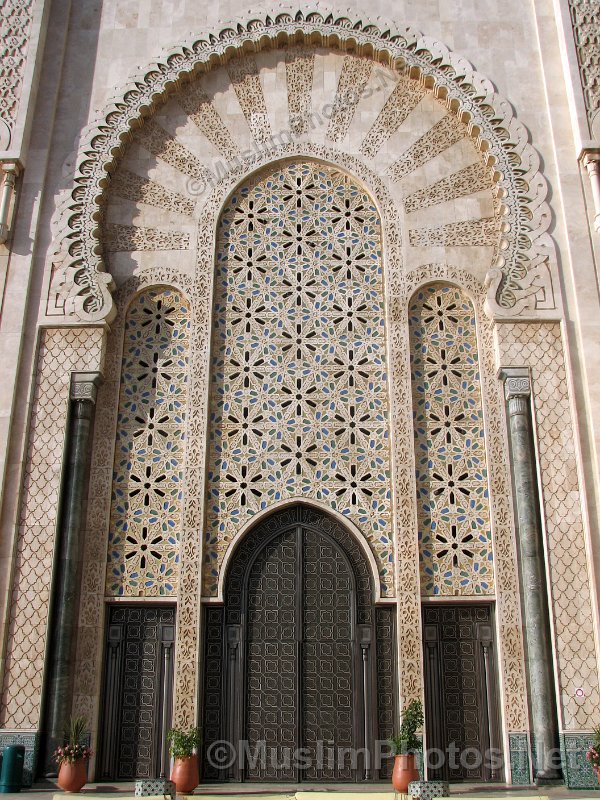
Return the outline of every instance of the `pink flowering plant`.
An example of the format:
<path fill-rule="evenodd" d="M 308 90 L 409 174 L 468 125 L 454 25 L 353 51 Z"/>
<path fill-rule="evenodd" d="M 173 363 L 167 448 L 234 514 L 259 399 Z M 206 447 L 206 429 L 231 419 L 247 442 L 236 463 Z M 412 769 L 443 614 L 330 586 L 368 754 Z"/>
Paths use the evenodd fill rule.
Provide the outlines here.
<path fill-rule="evenodd" d="M 600 728 L 597 728 L 594 733 L 594 738 L 586 754 L 586 758 L 596 773 L 600 770 Z"/>
<path fill-rule="evenodd" d="M 58 765 L 65 763 L 73 763 L 82 760 L 88 760 L 92 755 L 91 749 L 86 745 L 81 744 L 80 741 L 84 733 L 86 725 L 86 719 L 83 717 L 75 717 L 70 720 L 65 736 L 67 741 L 64 745 L 57 748 L 54 753 L 54 758 Z"/>

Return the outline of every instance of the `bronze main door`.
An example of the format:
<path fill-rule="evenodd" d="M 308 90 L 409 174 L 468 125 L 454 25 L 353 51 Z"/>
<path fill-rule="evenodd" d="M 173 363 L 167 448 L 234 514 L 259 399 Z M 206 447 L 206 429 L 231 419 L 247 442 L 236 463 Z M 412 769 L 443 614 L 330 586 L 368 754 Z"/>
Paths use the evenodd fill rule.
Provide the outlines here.
<path fill-rule="evenodd" d="M 377 765 L 354 753 L 366 745 L 375 757 L 374 740 L 389 735 L 393 722 L 393 632 L 391 608 L 374 609 L 371 581 L 354 538 L 329 518 L 302 506 L 275 514 L 252 533 L 239 548 L 230 571 L 225 609 L 208 608 L 206 619 L 206 664 L 204 697 L 205 777 L 255 781 L 352 781 L 381 775 Z M 219 740 L 226 740 L 237 754 L 233 763 L 215 764 L 210 745 Z"/>

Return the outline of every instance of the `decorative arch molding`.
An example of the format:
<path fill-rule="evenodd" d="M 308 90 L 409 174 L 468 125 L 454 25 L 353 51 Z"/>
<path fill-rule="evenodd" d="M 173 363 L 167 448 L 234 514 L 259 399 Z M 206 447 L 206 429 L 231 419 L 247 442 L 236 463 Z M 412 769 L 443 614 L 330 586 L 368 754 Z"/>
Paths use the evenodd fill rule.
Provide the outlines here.
<path fill-rule="evenodd" d="M 397 349 L 406 353 L 404 362 L 409 370 L 410 342 L 408 326 L 408 313 L 411 299 L 420 288 L 432 283 L 444 283 L 453 285 L 465 293 L 472 302 L 475 310 L 486 448 L 488 459 L 488 479 L 493 547 L 496 576 L 496 598 L 498 638 L 500 648 L 501 690 L 505 728 L 510 731 L 527 730 L 527 692 L 525 676 L 516 544 L 514 534 L 511 485 L 503 412 L 503 400 L 500 384 L 496 377 L 494 341 L 494 324 L 485 311 L 486 287 L 466 271 L 443 262 L 429 264 L 406 275 L 401 296 L 393 299 L 392 326 L 399 331 L 402 344 Z M 399 527 L 398 552 L 410 555 L 413 565 L 418 562 L 418 542 L 414 527 L 409 532 Z M 419 624 L 421 618 L 416 616 L 410 621 L 402 622 L 401 628 Z M 411 490 L 417 492 L 412 467 Z M 408 577 L 414 581 L 414 565 Z M 409 434 L 412 440 L 412 424 Z"/>
<path fill-rule="evenodd" d="M 259 527 L 264 520 L 287 508 L 298 506 L 306 507 L 330 518 L 335 524 L 346 532 L 351 539 L 355 542 L 370 570 L 370 581 L 373 588 L 374 602 L 378 603 L 382 602 L 378 569 L 373 554 L 364 537 L 352 520 L 320 501 L 299 496 L 281 501 L 258 513 L 250 520 L 246 524 L 231 542 L 222 562 L 217 593 L 216 597 L 203 598 L 203 602 L 218 603 L 224 602 L 225 596 L 225 590 L 230 564 L 234 561 L 239 548 L 255 528 Z M 382 601 L 389 604 L 395 604 L 395 598 L 386 598 Z"/>
<path fill-rule="evenodd" d="M 445 46 L 409 28 L 383 30 L 369 23 L 315 13 L 305 15 L 300 12 L 250 21 L 174 48 L 130 81 L 104 111 L 100 119 L 87 127 L 82 136 L 72 190 L 56 213 L 54 226 L 58 253 L 54 260 L 49 314 L 66 316 L 86 323 L 109 322 L 115 314 L 111 291 L 114 283 L 105 268 L 101 238 L 103 213 L 111 177 L 135 129 L 185 82 L 244 53 L 279 47 L 288 43 L 332 47 L 374 59 L 419 82 L 463 122 L 493 172 L 502 220 L 501 244 L 495 267 L 502 272 L 487 310 L 495 316 L 514 317 L 524 281 L 526 291 L 535 286 L 534 296 L 543 295 L 536 308 L 556 314 L 551 274 L 555 271 L 554 245 L 547 231 L 551 221 L 546 182 L 539 170 L 539 156 L 529 143 L 527 131 L 514 117 L 510 103 L 496 94 L 490 81 L 481 77 L 465 59 L 448 51 Z M 527 280 L 533 270 L 536 278 Z"/>
<path fill-rule="evenodd" d="M 256 155 L 251 164 L 242 164 L 233 169 L 217 182 L 202 209 L 198 224 L 198 235 L 196 261 L 198 265 L 197 278 L 212 271 L 215 252 L 215 238 L 221 213 L 232 193 L 239 187 L 252 179 L 265 169 L 276 169 L 277 165 L 291 160 L 304 159 L 337 168 L 362 185 L 374 202 L 381 217 L 384 239 L 383 255 L 386 289 L 390 296 L 398 294 L 401 290 L 403 268 L 402 261 L 402 232 L 397 206 L 384 183 L 374 171 L 369 169 L 360 159 L 335 149 L 309 143 L 290 143 Z"/>

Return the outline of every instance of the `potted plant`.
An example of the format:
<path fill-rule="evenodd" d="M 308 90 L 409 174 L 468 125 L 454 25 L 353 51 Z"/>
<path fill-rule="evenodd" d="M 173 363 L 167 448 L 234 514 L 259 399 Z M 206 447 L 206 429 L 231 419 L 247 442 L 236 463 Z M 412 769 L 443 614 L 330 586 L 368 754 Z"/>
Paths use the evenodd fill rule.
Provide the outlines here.
<path fill-rule="evenodd" d="M 169 748 L 174 760 L 171 776 L 171 780 L 175 783 L 177 793 L 190 794 L 197 786 L 199 782 L 199 772 L 197 751 L 199 747 L 201 736 L 199 728 L 194 728 L 187 732 L 173 729 L 168 732 L 167 737 Z"/>
<path fill-rule="evenodd" d="M 57 782 L 59 787 L 66 792 L 73 793 L 78 793 L 87 781 L 87 762 L 93 753 L 88 746 L 80 743 L 86 727 L 86 719 L 82 717 L 71 717 L 65 735 L 66 743 L 54 751 L 54 757 L 59 767 Z"/>
<path fill-rule="evenodd" d="M 407 794 L 409 783 L 419 779 L 419 773 L 416 767 L 415 758 L 415 752 L 421 749 L 421 742 L 415 733 L 421 727 L 424 721 L 422 703 L 415 699 L 407 707 L 402 715 L 399 733 L 389 739 L 395 759 L 392 781 L 394 789 L 399 793 Z"/>
<path fill-rule="evenodd" d="M 596 775 L 598 781 L 600 784 L 600 727 L 594 731 L 594 738 L 586 754 L 586 758 L 590 764 Z"/>

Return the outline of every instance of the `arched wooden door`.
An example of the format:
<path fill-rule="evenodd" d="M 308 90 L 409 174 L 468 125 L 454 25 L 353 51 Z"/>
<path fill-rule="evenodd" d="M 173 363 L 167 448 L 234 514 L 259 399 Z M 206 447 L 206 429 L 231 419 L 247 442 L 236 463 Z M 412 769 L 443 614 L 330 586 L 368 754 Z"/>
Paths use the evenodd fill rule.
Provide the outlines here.
<path fill-rule="evenodd" d="M 224 613 L 212 607 L 207 611 L 204 708 L 205 712 L 205 776 L 254 781 L 351 781 L 380 776 L 375 741 L 390 734 L 393 723 L 393 632 L 391 608 L 374 609 L 371 580 L 361 552 L 353 538 L 332 519 L 302 506 L 274 515 L 258 526 L 240 546 L 230 570 Z M 229 763 L 215 764 L 210 742 L 225 740 L 236 755 Z M 372 754 L 373 762 L 364 756 L 365 747 Z M 379 676 L 382 682 L 380 694 L 377 686 Z"/>

